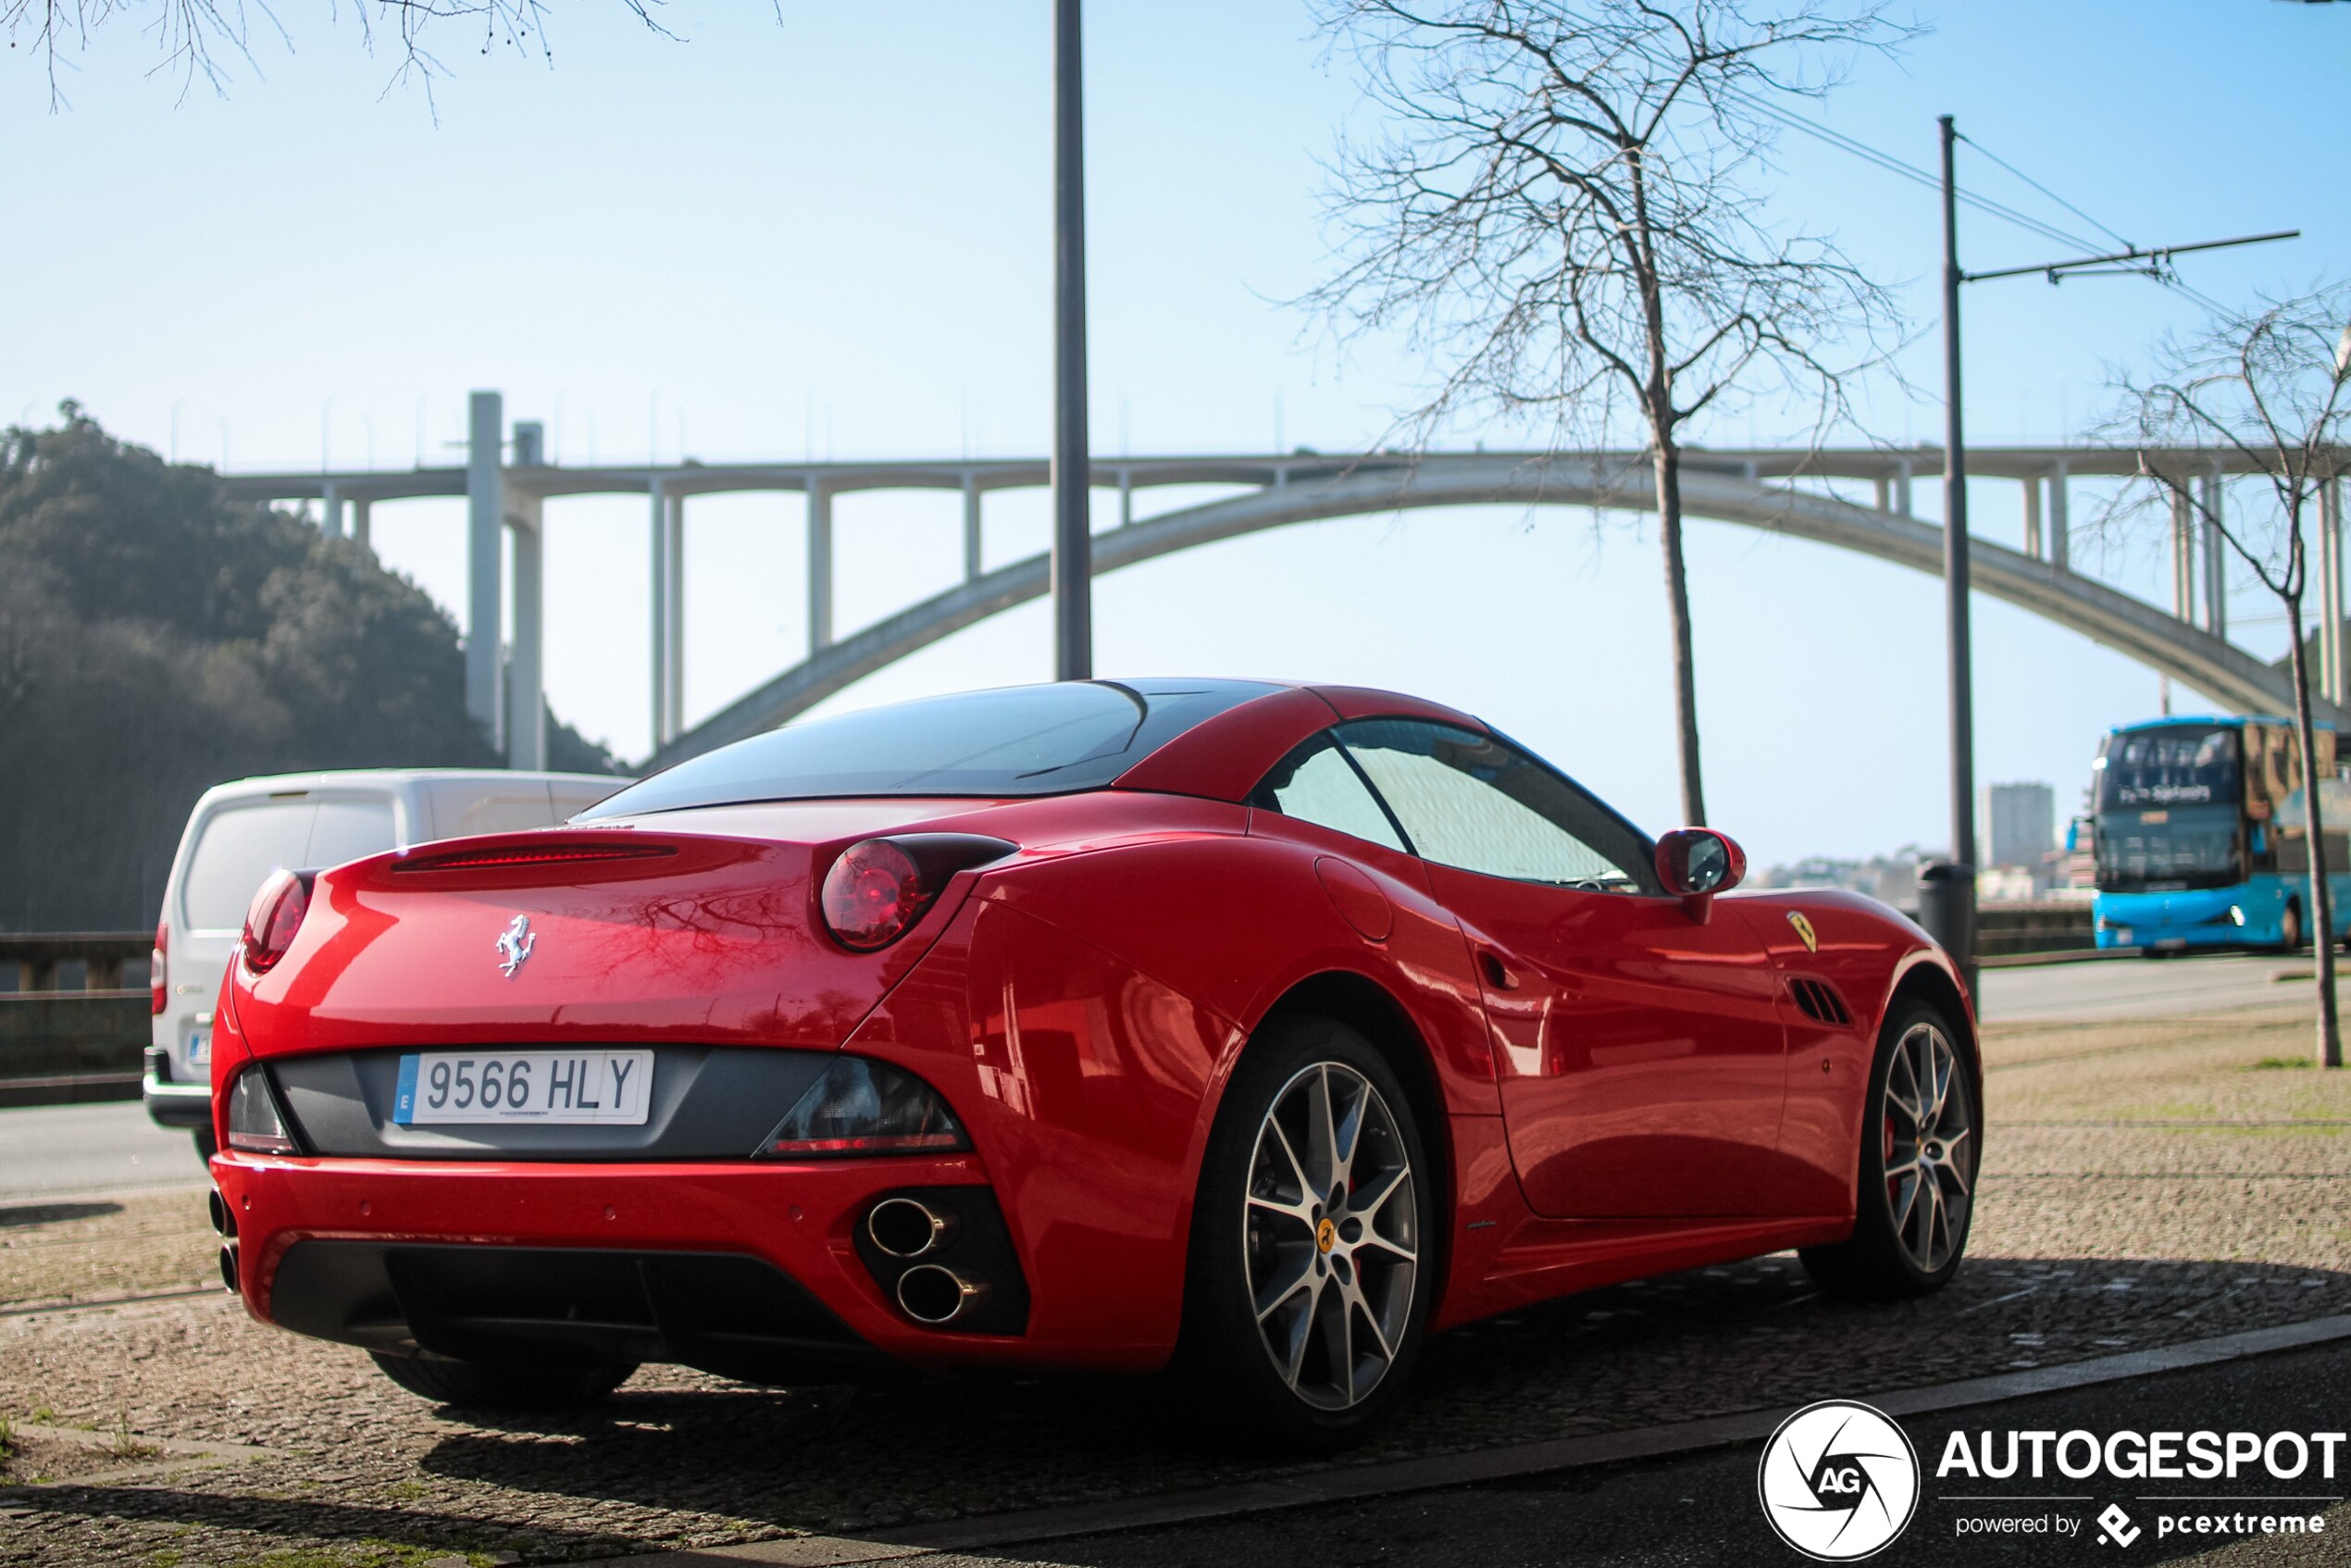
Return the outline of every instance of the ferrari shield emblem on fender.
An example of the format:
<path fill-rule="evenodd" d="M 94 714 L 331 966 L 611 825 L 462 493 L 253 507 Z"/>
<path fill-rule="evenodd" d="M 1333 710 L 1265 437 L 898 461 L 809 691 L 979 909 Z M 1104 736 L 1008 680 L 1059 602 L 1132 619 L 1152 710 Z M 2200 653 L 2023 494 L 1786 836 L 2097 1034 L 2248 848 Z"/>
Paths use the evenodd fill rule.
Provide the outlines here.
<path fill-rule="evenodd" d="M 523 964 L 530 957 L 535 947 L 535 936 L 530 932 L 528 915 L 517 915 L 499 937 L 495 944 L 501 969 L 507 978 L 513 978 Z"/>
<path fill-rule="evenodd" d="M 1786 919 L 1810 952 L 1818 953 L 1818 940 L 1816 931 L 1807 916 L 1802 912 L 1789 911 L 1786 915 Z"/>

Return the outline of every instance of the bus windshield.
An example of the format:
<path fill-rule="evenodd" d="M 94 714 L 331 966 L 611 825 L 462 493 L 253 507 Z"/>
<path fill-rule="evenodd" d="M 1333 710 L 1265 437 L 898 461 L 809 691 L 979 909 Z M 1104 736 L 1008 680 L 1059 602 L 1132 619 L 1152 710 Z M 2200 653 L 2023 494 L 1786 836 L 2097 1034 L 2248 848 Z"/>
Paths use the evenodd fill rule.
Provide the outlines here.
<path fill-rule="evenodd" d="M 2096 765 L 2097 807 L 2101 812 L 2127 808 L 2216 805 L 2235 806 L 2241 797 L 2238 733 L 2234 728 L 2190 725 L 2134 730 L 2108 736 Z"/>
<path fill-rule="evenodd" d="M 2233 804 L 2101 811 L 2096 835 L 2096 886 L 2105 891 L 2149 891 L 2229 886 L 2245 878 L 2240 854 L 2237 810 Z"/>

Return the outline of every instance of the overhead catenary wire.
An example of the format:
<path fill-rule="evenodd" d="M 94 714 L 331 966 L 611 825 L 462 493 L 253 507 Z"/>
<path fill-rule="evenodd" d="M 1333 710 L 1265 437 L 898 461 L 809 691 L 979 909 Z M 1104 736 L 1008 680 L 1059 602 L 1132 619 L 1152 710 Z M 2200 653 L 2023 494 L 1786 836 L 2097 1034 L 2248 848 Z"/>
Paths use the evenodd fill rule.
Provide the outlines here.
<path fill-rule="evenodd" d="M 1725 94 L 1746 106 L 1840 150 L 1932 191 L 1940 192 L 1941 182 L 1937 176 L 1859 140 L 1835 131 L 1769 100 L 1735 90 Z M 2096 243 L 1962 187 L 1955 194 L 1963 205 L 2052 241 L 2085 251 L 2097 249 Z"/>
<path fill-rule="evenodd" d="M 1855 138 L 1823 126 L 1781 105 L 1734 89 L 1725 94 L 1742 105 L 1873 166 L 1931 190 L 1941 190 L 1938 177 Z M 2099 248 L 2094 241 L 1961 187 L 1953 193 L 1962 205 L 2050 240 L 2087 252 Z M 2139 246 L 1962 132 L 1957 137 L 1990 161 L 2129 250 Z M 2231 308 L 2184 282 L 2168 262 L 2157 261 L 2143 268 L 2128 268 L 2192 301 L 2220 317 L 2235 314 Z"/>

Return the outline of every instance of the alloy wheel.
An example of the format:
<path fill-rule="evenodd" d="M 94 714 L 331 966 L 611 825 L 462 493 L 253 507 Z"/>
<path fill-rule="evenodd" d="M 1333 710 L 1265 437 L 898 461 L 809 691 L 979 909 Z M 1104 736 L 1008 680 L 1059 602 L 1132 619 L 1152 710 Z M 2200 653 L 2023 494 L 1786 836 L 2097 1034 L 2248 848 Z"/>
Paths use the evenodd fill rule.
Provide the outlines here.
<path fill-rule="evenodd" d="M 1895 1235 L 1917 1269 L 1931 1276 L 1945 1267 L 1966 1234 L 1977 1151 L 1967 1083 L 1960 1074 L 1959 1057 L 1940 1027 L 1922 1020 L 1907 1030 L 1896 1046 L 1885 1086 L 1881 1118 L 1885 1193 Z"/>
<path fill-rule="evenodd" d="M 1300 1070 L 1276 1094 L 1257 1135 L 1243 1203 L 1244 1269 L 1261 1340 L 1282 1381 L 1300 1400 L 1318 1409 L 1343 1412 L 1369 1397 L 1392 1366 L 1411 1318 L 1418 1271 L 1417 1201 L 1408 1149 L 1383 1095 L 1362 1074 L 1342 1063 L 1320 1062 Z"/>

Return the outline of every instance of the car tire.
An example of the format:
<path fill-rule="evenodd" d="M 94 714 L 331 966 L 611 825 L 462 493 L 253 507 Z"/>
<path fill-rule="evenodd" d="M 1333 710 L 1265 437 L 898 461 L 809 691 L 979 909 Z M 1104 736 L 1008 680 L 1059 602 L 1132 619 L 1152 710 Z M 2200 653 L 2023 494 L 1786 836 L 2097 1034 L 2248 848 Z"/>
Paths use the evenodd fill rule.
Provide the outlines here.
<path fill-rule="evenodd" d="M 1176 1363 L 1188 1400 L 1203 1401 L 1218 1423 L 1204 1433 L 1221 1447 L 1328 1453 L 1357 1439 L 1404 1397 L 1436 1288 L 1437 1188 L 1412 1106 L 1387 1061 L 1357 1030 L 1329 1018 L 1298 1015 L 1269 1023 L 1246 1050 L 1226 1088 L 1205 1151 L 1192 1227 L 1183 1336 Z M 1307 1136 L 1317 1116 L 1338 1133 Z"/>
<path fill-rule="evenodd" d="M 489 1363 L 398 1356 L 369 1352 L 378 1368 L 401 1388 L 441 1403 L 490 1410 L 549 1411 L 573 1408 L 601 1400 L 636 1370 L 635 1363 L 593 1363 L 585 1366 L 528 1363 Z"/>
<path fill-rule="evenodd" d="M 1980 1160 L 1981 1117 L 1972 1042 L 1941 1008 L 1916 1000 L 1893 1008 L 1881 1031 L 1863 1115 L 1855 1228 L 1847 1240 L 1800 1250 L 1802 1263 L 1815 1281 L 1835 1295 L 1881 1300 L 1918 1296 L 1940 1288 L 1957 1273 L 1967 1243 Z"/>
<path fill-rule="evenodd" d="M 193 1140 L 199 1161 L 208 1165 L 209 1162 L 218 1152 L 218 1145 L 213 1127 L 209 1124 L 193 1129 Z"/>
<path fill-rule="evenodd" d="M 2279 951 L 2288 953 L 2299 952 L 2303 945 L 2304 940 L 2302 915 L 2298 901 L 2289 901 L 2280 918 L 2280 933 Z"/>

